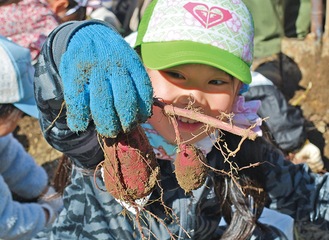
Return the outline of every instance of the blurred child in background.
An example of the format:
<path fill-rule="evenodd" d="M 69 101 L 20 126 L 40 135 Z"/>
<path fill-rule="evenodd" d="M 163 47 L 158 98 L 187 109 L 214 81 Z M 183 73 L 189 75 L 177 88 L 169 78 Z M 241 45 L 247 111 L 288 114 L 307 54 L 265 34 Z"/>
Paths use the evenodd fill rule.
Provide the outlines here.
<path fill-rule="evenodd" d="M 48 185 L 48 176 L 44 169 L 35 162 L 33 158 L 29 155 L 21 144 L 13 137 L 12 133 L 15 129 L 20 118 L 25 114 L 38 118 L 38 112 L 35 103 L 32 85 L 34 70 L 31 64 L 31 56 L 29 50 L 18 45 L 1 36 L 0 37 L 0 57 L 1 61 L 0 68 L 0 203 L 0 239 L 19 239 L 21 240 L 30 239 L 43 230 L 51 226 L 62 207 L 62 201 L 60 197 L 49 198 L 55 193 L 53 188 Z M 13 200 L 13 195 L 20 200 Z"/>
<path fill-rule="evenodd" d="M 49 33 L 62 22 L 73 20 L 82 20 L 86 18 L 86 5 L 88 0 L 40 0 L 19 0 L 15 1 L 7 0 L 0 0 L 0 22 L 2 23 L 0 26 L 0 35 L 4 36 L 23 47 L 28 48 L 31 52 L 32 60 L 35 61 L 38 56 L 44 42 Z"/>

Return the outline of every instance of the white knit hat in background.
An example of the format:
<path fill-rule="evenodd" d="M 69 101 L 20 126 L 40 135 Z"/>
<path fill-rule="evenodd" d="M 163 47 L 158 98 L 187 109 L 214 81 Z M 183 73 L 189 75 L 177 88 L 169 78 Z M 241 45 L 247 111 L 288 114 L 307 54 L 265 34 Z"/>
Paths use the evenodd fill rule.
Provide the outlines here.
<path fill-rule="evenodd" d="M 0 36 L 0 104 L 13 104 L 13 105 L 27 114 L 36 118 L 38 118 L 38 111 L 35 100 L 34 95 L 33 85 L 34 69 L 31 63 L 31 55 L 29 50 L 16 44 L 4 37 Z"/>
<path fill-rule="evenodd" d="M 149 68 L 159 70 L 177 65 L 189 63 L 198 63 L 210 65 L 218 68 L 228 73 L 247 84 L 251 83 L 251 77 L 250 68 L 253 58 L 253 44 L 254 30 L 252 16 L 247 8 L 241 0 L 153 0 L 146 10 L 139 26 L 136 47 L 141 46 L 141 54 L 144 64 Z"/>

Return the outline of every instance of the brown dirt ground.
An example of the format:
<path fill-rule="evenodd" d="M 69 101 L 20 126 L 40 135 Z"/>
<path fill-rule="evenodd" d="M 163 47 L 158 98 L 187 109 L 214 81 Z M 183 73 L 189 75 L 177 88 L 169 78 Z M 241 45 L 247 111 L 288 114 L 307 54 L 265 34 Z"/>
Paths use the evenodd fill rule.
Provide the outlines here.
<path fill-rule="evenodd" d="M 36 160 L 40 165 L 46 162 L 49 162 L 59 158 L 62 154 L 56 150 L 51 147 L 45 140 L 42 133 L 38 120 L 28 116 L 24 116 L 20 121 L 18 126 L 14 133 L 17 139 L 22 143 L 25 148 Z"/>

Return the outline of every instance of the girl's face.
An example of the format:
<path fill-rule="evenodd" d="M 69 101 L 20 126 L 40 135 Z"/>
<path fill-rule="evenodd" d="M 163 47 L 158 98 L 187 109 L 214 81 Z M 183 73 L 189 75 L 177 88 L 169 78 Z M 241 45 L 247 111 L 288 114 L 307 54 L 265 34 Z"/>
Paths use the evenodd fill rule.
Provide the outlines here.
<path fill-rule="evenodd" d="M 168 104 L 181 108 L 193 108 L 204 114 L 214 117 L 219 117 L 221 112 L 230 113 L 235 98 L 241 85 L 240 81 L 234 78 L 223 71 L 207 65 L 199 64 L 185 64 L 162 70 L 154 70 L 148 69 L 148 71 L 154 91 L 155 97 Z M 176 118 L 178 125 L 179 131 L 183 140 L 189 143 L 194 143 L 202 139 L 206 136 L 204 125 L 205 124 L 181 117 Z M 168 118 L 164 115 L 162 110 L 158 107 L 153 107 L 153 115 L 148 121 L 169 143 L 175 143 L 176 137 L 173 126 Z"/>

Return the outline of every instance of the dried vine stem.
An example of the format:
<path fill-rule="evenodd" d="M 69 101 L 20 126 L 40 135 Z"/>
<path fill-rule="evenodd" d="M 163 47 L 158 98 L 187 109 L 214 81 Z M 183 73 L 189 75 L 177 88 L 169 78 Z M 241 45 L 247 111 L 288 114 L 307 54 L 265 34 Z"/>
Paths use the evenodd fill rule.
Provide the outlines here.
<path fill-rule="evenodd" d="M 244 129 L 222 121 L 213 117 L 208 116 L 204 114 L 196 112 L 192 110 L 184 109 L 175 107 L 172 105 L 167 104 L 162 102 L 155 98 L 154 99 L 154 105 L 163 109 L 164 113 L 168 115 L 175 115 L 188 118 L 191 119 L 204 123 L 214 128 L 221 129 L 227 131 L 231 133 L 239 136 L 246 137 L 252 140 L 256 140 L 257 134 L 250 129 Z"/>

